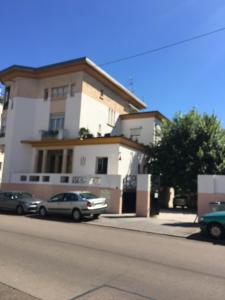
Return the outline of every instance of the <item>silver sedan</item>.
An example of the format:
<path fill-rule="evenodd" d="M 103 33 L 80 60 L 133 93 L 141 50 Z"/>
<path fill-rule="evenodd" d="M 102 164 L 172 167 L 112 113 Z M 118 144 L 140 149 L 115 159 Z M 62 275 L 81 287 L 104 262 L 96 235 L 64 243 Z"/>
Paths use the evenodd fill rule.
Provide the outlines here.
<path fill-rule="evenodd" d="M 60 193 L 53 196 L 48 201 L 44 201 L 40 203 L 38 207 L 38 211 L 41 217 L 45 217 L 48 214 L 59 214 L 70 215 L 77 222 L 81 220 L 82 216 L 91 216 L 94 218 L 98 218 L 100 214 L 104 213 L 107 207 L 106 200 L 105 198 L 100 198 L 91 193 L 87 191 L 69 191 L 71 192 Z"/>

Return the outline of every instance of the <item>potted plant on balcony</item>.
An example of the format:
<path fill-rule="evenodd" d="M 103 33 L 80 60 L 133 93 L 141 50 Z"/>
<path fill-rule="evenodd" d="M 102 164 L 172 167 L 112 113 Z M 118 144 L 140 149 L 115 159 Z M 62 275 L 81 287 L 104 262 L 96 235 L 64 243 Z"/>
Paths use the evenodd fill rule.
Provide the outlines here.
<path fill-rule="evenodd" d="M 80 127 L 79 133 L 80 139 L 84 139 L 89 137 L 87 136 L 91 136 L 90 135 L 89 129 L 82 127 L 81 129 Z"/>

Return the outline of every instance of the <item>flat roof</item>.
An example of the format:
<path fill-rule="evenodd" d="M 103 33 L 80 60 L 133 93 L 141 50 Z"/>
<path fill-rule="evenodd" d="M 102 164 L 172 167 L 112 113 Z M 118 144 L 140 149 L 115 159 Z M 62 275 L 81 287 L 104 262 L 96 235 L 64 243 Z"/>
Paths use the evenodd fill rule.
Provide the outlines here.
<path fill-rule="evenodd" d="M 26 144 L 28 144 L 35 148 L 50 147 L 78 146 L 97 145 L 114 144 L 118 144 L 123 145 L 130 148 L 144 152 L 146 148 L 147 147 L 142 144 L 140 144 L 132 140 L 122 136 L 113 136 L 109 137 L 102 137 L 90 138 L 82 139 L 78 138 L 74 139 L 65 139 L 61 140 L 57 139 L 53 139 L 33 140 L 25 140 L 21 141 L 21 143 Z"/>
<path fill-rule="evenodd" d="M 153 117 L 158 119 L 162 121 L 163 120 L 169 120 L 169 119 L 158 111 L 147 111 L 145 112 L 141 112 L 126 114 L 120 115 L 120 119 L 124 120 L 129 119 L 140 119 L 149 118 L 153 118 Z"/>
<path fill-rule="evenodd" d="M 20 65 L 13 65 L 0 71 L 0 81 L 3 83 L 12 80 L 13 78 L 20 77 L 36 78 L 37 79 L 69 73 L 77 71 L 85 71 L 94 76 L 100 81 L 104 84 L 108 86 L 112 89 L 113 88 L 129 102 L 131 103 L 139 109 L 143 109 L 147 107 L 147 105 L 135 95 L 126 88 L 106 72 L 87 57 L 83 57 L 75 59 L 61 62 L 47 65 L 39 67 L 32 67 Z"/>

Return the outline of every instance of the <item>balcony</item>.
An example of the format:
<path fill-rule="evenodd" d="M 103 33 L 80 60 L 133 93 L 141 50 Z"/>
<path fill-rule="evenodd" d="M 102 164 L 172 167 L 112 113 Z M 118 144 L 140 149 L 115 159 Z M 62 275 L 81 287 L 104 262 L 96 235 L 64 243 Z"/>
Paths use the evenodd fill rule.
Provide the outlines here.
<path fill-rule="evenodd" d="M 60 129 L 58 130 L 40 130 L 41 139 L 43 140 L 46 139 L 56 139 L 61 140 L 65 138 L 66 136 L 66 130 L 64 129 Z"/>

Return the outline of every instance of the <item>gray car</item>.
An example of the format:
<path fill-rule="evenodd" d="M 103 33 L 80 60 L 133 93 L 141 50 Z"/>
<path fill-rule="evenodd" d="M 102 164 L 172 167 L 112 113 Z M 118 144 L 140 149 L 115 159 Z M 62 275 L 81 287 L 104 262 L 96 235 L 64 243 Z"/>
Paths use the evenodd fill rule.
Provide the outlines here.
<path fill-rule="evenodd" d="M 30 193 L 19 191 L 1 191 L 0 194 L 0 210 L 16 212 L 17 214 L 21 215 L 25 213 L 35 213 L 37 210 L 38 204 L 42 202 L 41 201 L 40 199 L 33 198 L 33 197 Z"/>
<path fill-rule="evenodd" d="M 60 214 L 72 216 L 75 221 L 80 221 L 83 216 L 91 216 L 94 218 L 98 218 L 100 214 L 104 213 L 107 207 L 106 200 L 105 198 L 100 198 L 89 192 L 85 191 L 73 191 L 69 192 L 56 194 L 47 201 L 43 201 L 43 202 L 39 204 L 38 209 L 40 216 L 44 217 L 48 214 Z"/>

